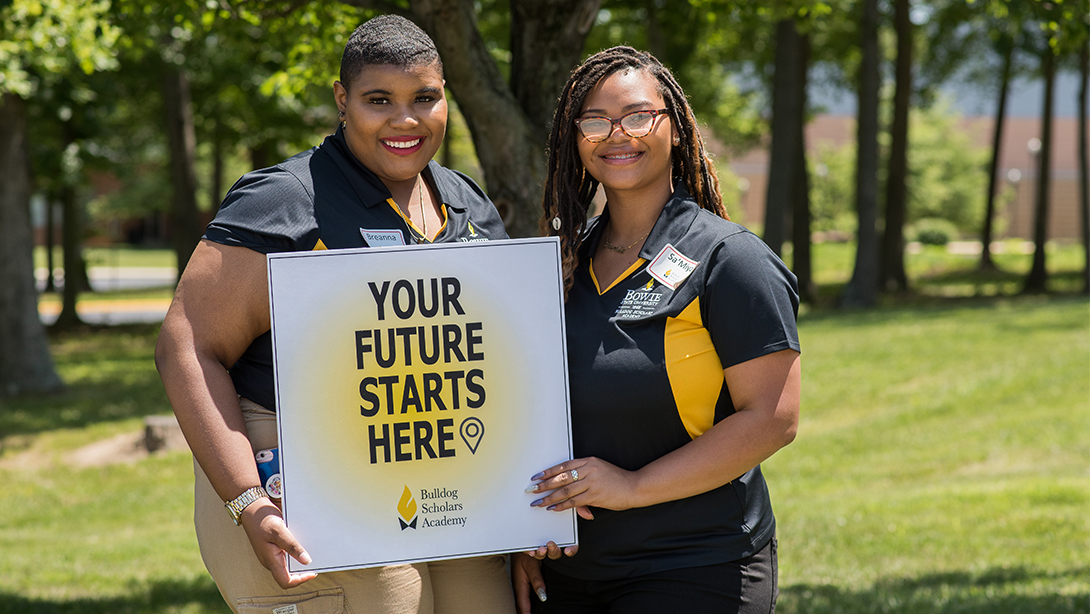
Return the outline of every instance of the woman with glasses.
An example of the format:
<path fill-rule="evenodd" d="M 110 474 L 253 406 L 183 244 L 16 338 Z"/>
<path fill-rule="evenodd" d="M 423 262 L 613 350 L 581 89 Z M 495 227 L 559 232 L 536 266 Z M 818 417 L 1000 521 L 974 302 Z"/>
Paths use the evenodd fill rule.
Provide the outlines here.
<path fill-rule="evenodd" d="M 694 115 L 673 75 L 651 55 L 623 46 L 596 53 L 574 71 L 562 93 L 552 129 L 543 224 L 561 240 L 565 276 L 568 355 L 575 459 L 547 468 L 531 478 L 532 505 L 555 511 L 577 508 L 580 545 L 561 552 L 553 543 L 511 559 L 520 611 L 579 613 L 684 611 L 764 613 L 773 611 L 777 594 L 775 520 L 759 464 L 795 438 L 801 374 L 796 319 L 798 302 L 795 277 L 759 238 L 727 219 L 712 163 L 705 151 Z M 587 208 L 600 185 L 607 200 L 602 216 L 587 220 Z"/>
<path fill-rule="evenodd" d="M 471 179 L 431 161 L 444 138 L 447 116 L 442 62 L 432 40 L 421 29 L 402 17 L 380 16 L 358 27 L 348 40 L 333 93 L 341 120 L 337 130 L 320 145 L 269 168 L 248 173 L 232 187 L 181 277 L 156 348 L 156 362 L 175 413 L 195 457 L 195 525 L 202 558 L 230 608 L 239 613 L 510 613 L 514 608 L 504 555 L 323 573 L 289 573 L 288 556 L 309 565 L 312 558 L 284 523 L 278 503 L 277 483 L 260 479 L 255 454 L 277 447 L 277 437 L 266 253 L 508 238 L 494 206 Z"/>

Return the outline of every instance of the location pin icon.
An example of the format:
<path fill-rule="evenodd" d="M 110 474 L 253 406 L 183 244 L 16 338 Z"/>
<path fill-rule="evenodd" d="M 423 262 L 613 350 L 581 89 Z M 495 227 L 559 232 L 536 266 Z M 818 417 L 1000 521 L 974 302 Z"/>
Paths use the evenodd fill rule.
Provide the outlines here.
<path fill-rule="evenodd" d="M 474 454 L 483 436 L 484 430 L 484 426 L 482 421 L 475 417 L 469 417 L 462 421 L 460 428 L 460 434 L 472 453 Z"/>

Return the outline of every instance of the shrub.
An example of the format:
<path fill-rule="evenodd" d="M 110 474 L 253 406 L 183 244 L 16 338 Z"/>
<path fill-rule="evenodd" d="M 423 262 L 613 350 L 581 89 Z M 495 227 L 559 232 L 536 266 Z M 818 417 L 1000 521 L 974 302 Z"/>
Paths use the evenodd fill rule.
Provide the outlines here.
<path fill-rule="evenodd" d="M 957 236 L 957 228 L 953 223 L 947 220 L 938 218 L 925 218 L 916 222 L 913 226 L 913 232 L 909 236 L 914 236 L 915 240 L 924 245 L 933 245 L 944 246 Z"/>

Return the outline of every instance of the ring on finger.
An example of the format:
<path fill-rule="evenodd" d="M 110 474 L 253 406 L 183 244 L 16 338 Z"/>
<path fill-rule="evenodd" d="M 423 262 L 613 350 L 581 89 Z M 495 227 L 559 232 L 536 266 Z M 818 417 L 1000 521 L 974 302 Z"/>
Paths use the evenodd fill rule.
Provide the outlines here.
<path fill-rule="evenodd" d="M 573 469 L 569 471 L 570 476 L 573 482 L 577 482 L 579 479 L 579 475 L 577 469 Z"/>

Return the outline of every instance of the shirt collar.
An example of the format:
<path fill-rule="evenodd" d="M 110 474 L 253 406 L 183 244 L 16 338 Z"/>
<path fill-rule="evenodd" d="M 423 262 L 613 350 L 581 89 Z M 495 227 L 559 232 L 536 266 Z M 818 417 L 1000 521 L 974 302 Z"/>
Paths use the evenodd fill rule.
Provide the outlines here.
<path fill-rule="evenodd" d="M 344 174 L 363 204 L 369 208 L 386 203 L 391 197 L 389 190 L 377 176 L 357 159 L 350 149 L 345 138 L 343 126 L 339 126 L 335 134 L 327 137 L 323 147 L 328 146 L 335 162 Z M 425 178 L 436 191 L 440 202 L 448 207 L 460 212 L 464 211 L 466 207 L 454 203 L 450 197 L 456 186 L 450 182 L 457 180 L 450 173 L 432 159 L 422 172 Z"/>
<path fill-rule="evenodd" d="M 668 244 L 676 245 L 687 232 L 700 211 L 700 207 L 695 203 L 682 182 L 678 182 L 639 252 L 639 257 L 650 262 Z M 595 253 L 609 219 L 608 205 L 601 215 L 589 221 L 587 233 L 581 247 L 581 258 Z"/>
<path fill-rule="evenodd" d="M 687 233 L 699 213 L 700 208 L 690 195 L 683 183 L 679 181 L 675 186 L 673 193 L 665 205 L 655 224 L 640 250 L 639 256 L 644 259 L 650 261 L 668 244 L 676 246 Z"/>
<path fill-rule="evenodd" d="M 386 202 L 391 196 L 389 190 L 380 179 L 357 159 L 350 149 L 345 139 L 343 126 L 339 126 L 335 134 L 327 137 L 323 145 L 323 149 L 327 149 L 336 164 L 342 172 L 362 203 L 369 208 Z"/>

